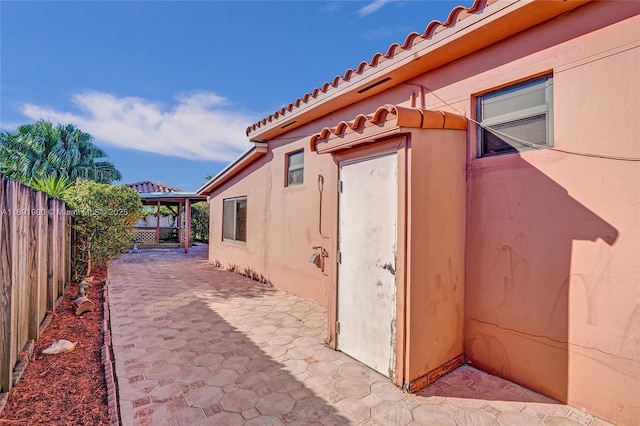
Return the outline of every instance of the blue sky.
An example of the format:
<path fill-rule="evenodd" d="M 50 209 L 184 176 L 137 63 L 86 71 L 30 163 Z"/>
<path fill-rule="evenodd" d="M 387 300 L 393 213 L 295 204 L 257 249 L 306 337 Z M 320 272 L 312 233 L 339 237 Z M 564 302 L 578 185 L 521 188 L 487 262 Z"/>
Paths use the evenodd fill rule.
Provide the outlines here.
<path fill-rule="evenodd" d="M 249 146 L 245 133 L 246 127 L 334 78 L 396 42 L 401 43 L 411 31 L 422 33 L 431 20 L 444 21 L 456 5 L 470 6 L 472 1 L 302 1 L 204 1 L 194 2 L 4 1 L 0 2 L 0 128 L 13 131 L 18 125 L 44 118 L 56 123 L 72 123 L 95 137 L 94 142 L 109 153 L 110 159 L 123 174 L 122 183 L 151 180 L 188 191 L 196 190 L 205 180 L 205 176 L 215 174 Z"/>

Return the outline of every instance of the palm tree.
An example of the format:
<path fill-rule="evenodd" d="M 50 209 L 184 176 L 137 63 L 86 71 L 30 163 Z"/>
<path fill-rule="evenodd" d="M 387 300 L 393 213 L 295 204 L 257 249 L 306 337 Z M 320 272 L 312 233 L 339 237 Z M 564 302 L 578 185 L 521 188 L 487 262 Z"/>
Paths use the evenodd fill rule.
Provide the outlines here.
<path fill-rule="evenodd" d="M 92 143 L 93 138 L 90 134 L 83 132 L 71 124 L 54 126 L 49 121 L 41 120 L 35 123 L 22 125 L 14 132 L 0 132 L 0 173 L 10 178 L 28 184 L 35 178 L 66 178 L 72 181 L 82 179 L 105 183 L 121 179 L 121 175 L 111 162 L 97 160 L 107 157 L 106 153 Z"/>
<path fill-rule="evenodd" d="M 59 177 L 54 177 L 49 176 L 42 178 L 32 178 L 30 185 L 32 188 L 45 193 L 52 197 L 64 200 L 68 192 L 74 183 L 65 176 Z"/>

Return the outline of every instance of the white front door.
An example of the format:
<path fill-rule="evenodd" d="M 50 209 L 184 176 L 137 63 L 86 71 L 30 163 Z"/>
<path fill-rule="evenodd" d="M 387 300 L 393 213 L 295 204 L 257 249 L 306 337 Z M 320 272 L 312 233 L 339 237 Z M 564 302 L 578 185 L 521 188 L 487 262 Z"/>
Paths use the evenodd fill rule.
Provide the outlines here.
<path fill-rule="evenodd" d="M 396 263 L 396 239 L 398 170 L 396 153 L 343 163 L 340 167 L 339 227 L 338 305 L 338 323 L 337 348 L 379 372 L 393 378 L 395 369 Z"/>

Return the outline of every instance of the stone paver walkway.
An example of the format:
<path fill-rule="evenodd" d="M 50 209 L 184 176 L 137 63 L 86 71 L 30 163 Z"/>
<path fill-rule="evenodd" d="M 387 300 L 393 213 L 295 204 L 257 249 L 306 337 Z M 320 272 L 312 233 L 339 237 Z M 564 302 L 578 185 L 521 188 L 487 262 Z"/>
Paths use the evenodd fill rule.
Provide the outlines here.
<path fill-rule="evenodd" d="M 466 366 L 460 368 L 413 396 L 396 387 L 386 378 L 345 355 L 328 349 L 323 342 L 326 328 L 326 309 L 311 302 L 207 264 L 205 246 L 193 248 L 188 256 L 178 251 L 153 251 L 124 255 L 110 263 L 108 274 L 113 347 L 119 391 L 119 403 L 123 425 L 241 425 L 309 425 L 313 424 L 418 425 L 604 425 L 601 420 L 519 386 Z"/>

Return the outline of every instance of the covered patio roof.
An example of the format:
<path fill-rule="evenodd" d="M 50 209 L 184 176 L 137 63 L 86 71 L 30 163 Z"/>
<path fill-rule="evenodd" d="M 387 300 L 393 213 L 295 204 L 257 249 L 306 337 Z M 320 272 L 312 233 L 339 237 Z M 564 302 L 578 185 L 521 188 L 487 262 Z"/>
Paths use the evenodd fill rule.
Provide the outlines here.
<path fill-rule="evenodd" d="M 206 196 L 199 195 L 195 192 L 184 192 L 179 189 L 167 186 L 160 183 L 149 181 L 144 181 L 124 185 L 135 189 L 139 194 L 144 205 L 156 205 L 158 200 L 164 201 L 164 204 L 180 202 L 180 201 L 193 200 L 202 201 L 206 200 Z"/>
<path fill-rule="evenodd" d="M 186 192 L 156 182 L 146 181 L 123 185 L 135 189 L 139 194 L 143 205 L 152 206 L 157 206 L 156 219 L 156 243 L 160 244 L 160 216 L 159 212 L 162 205 L 178 204 L 178 223 L 181 224 L 181 215 L 183 203 L 186 216 L 184 245 L 185 251 L 188 254 L 191 224 L 191 202 L 206 201 L 207 197 L 193 192 Z"/>

